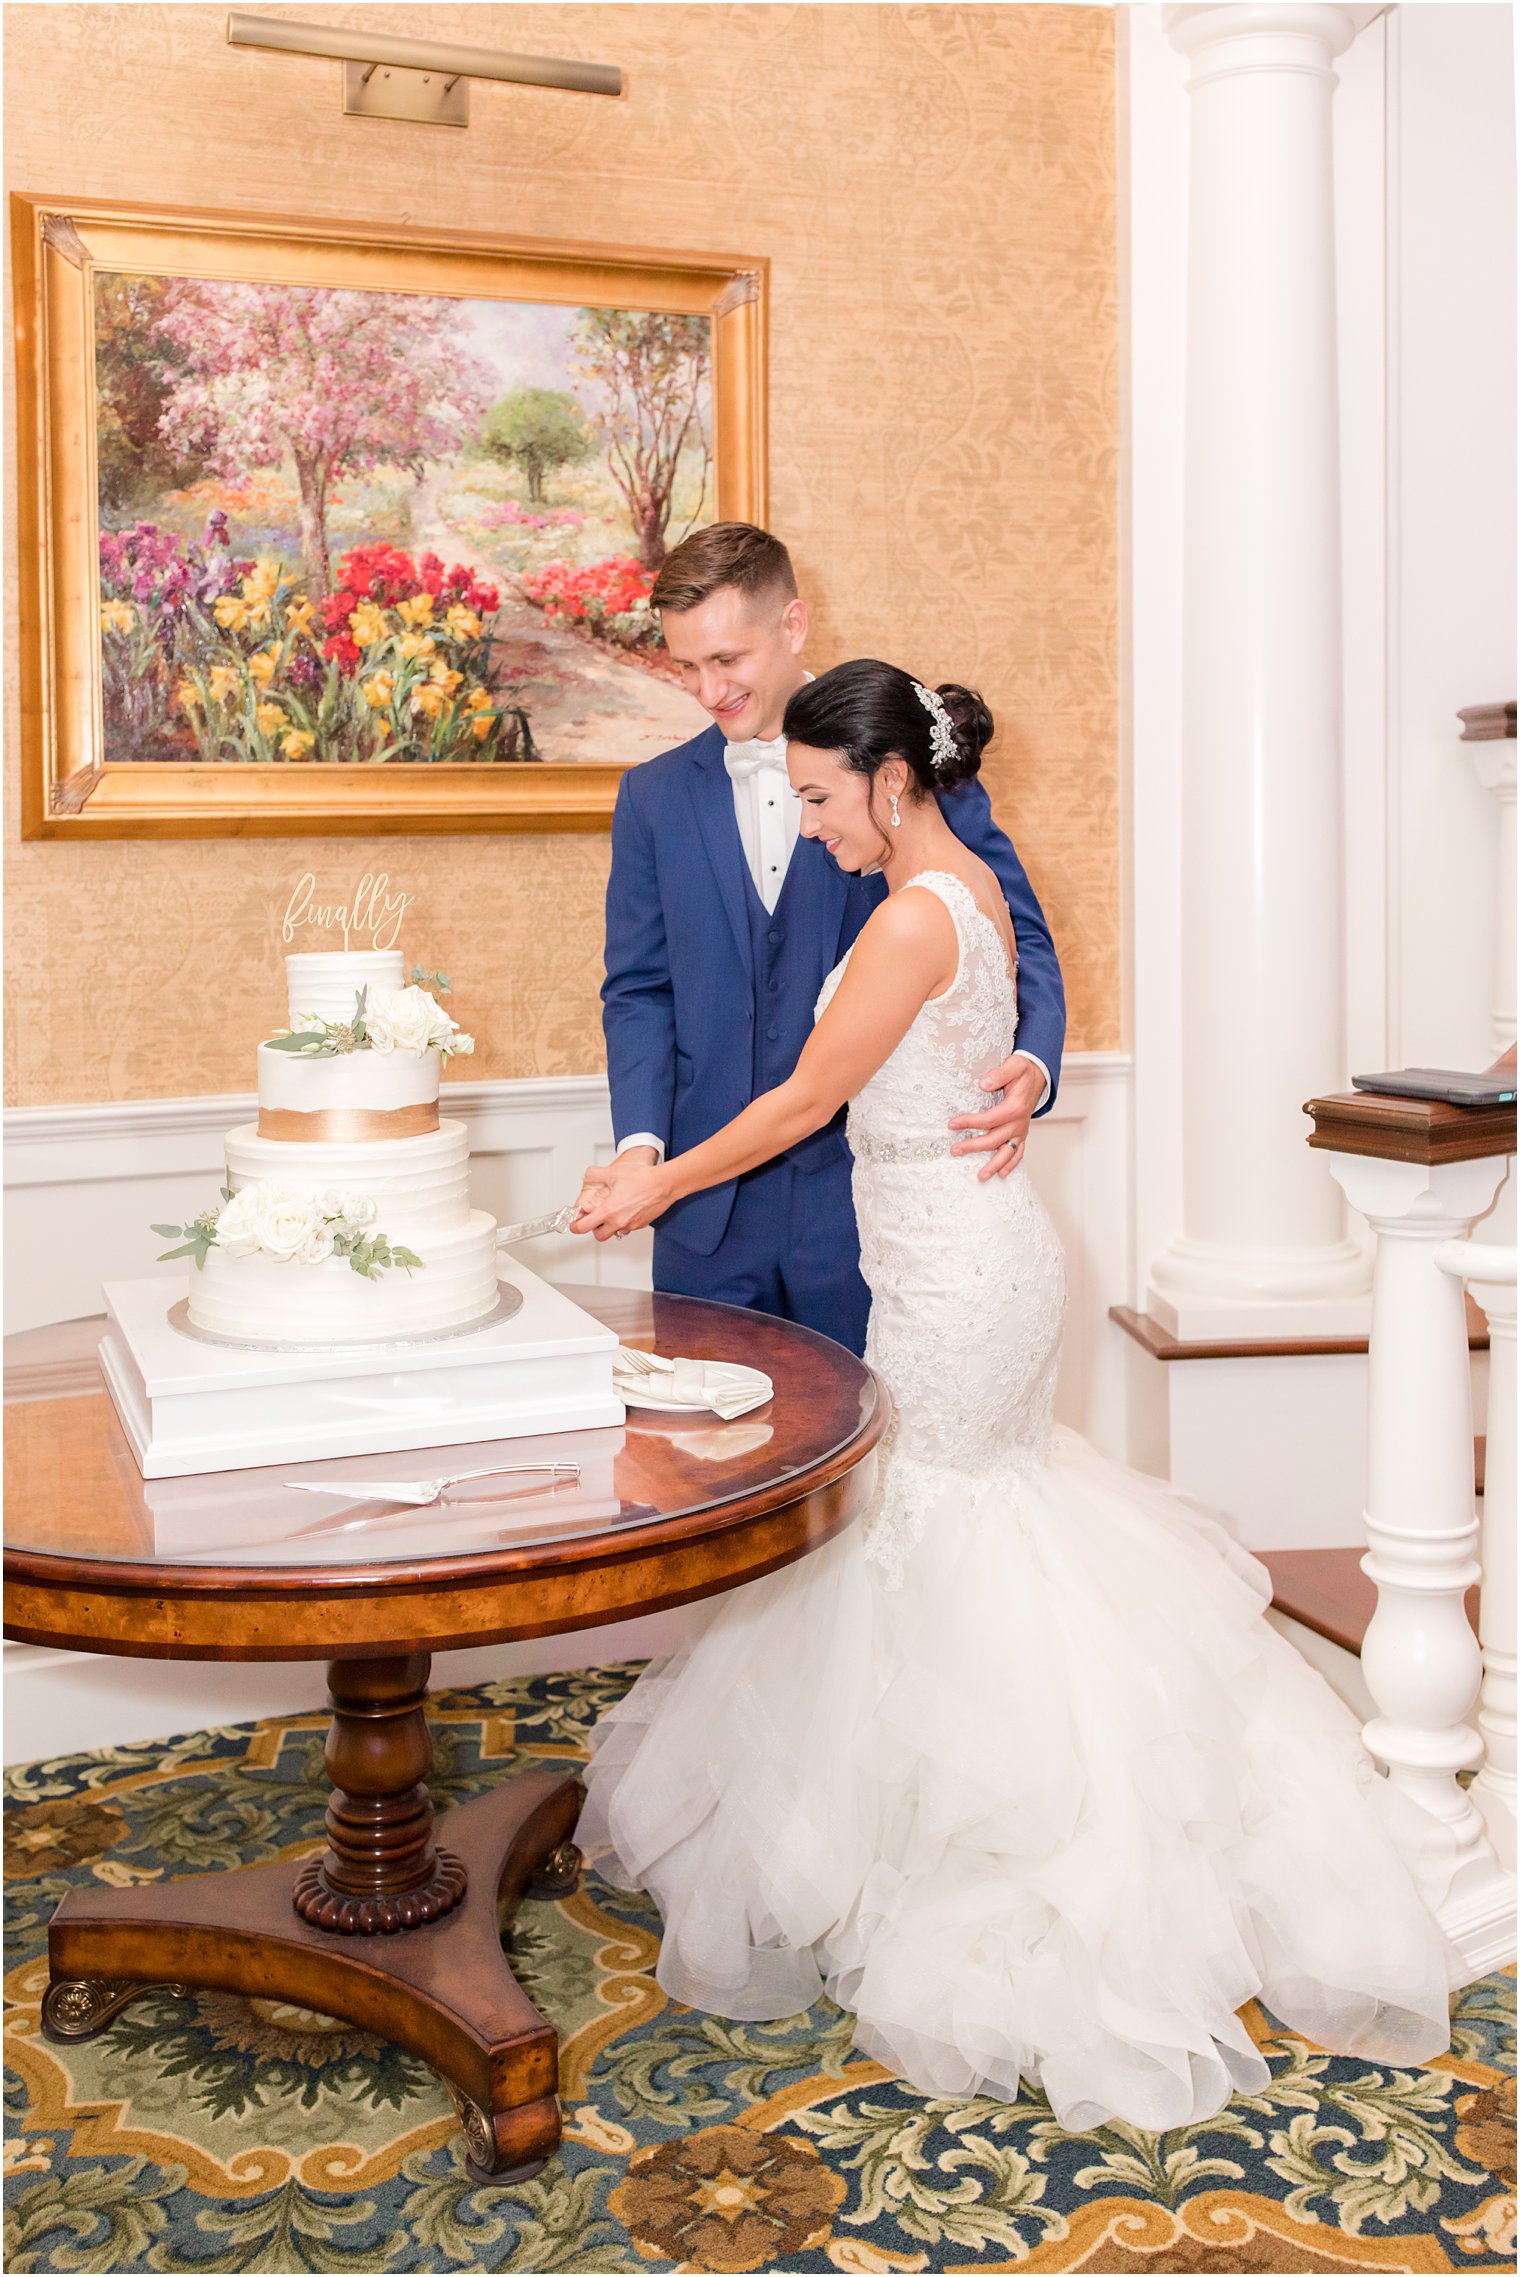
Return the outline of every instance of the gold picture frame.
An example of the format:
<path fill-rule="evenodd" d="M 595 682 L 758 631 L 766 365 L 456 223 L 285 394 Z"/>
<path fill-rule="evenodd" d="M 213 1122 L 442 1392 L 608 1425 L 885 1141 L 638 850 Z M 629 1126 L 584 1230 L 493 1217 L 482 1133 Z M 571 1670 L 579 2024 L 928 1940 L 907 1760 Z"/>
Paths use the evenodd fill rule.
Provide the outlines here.
<path fill-rule="evenodd" d="M 96 455 L 95 272 L 237 284 L 272 284 L 707 316 L 711 321 L 713 519 L 766 520 L 766 333 L 768 266 L 766 261 L 457 233 L 11 195 L 17 379 L 23 836 L 29 840 L 596 831 L 606 827 L 626 761 L 361 763 L 285 758 L 276 763 L 116 759 L 107 754 L 102 703 L 100 532 Z"/>

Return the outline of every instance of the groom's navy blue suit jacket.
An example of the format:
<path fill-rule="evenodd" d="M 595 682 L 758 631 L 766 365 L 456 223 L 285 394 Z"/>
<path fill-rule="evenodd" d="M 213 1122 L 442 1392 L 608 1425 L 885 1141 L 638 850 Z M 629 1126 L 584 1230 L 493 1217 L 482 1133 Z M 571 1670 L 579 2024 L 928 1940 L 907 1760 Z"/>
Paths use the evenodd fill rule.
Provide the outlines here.
<path fill-rule="evenodd" d="M 688 742 L 626 772 L 616 798 L 606 915 L 606 978 L 602 993 L 614 1131 L 619 1142 L 641 1129 L 662 1136 L 670 1153 L 683 1152 L 712 1134 L 762 1091 L 790 1075 L 811 1028 L 816 995 L 887 890 L 881 878 L 862 879 L 841 870 L 818 842 L 798 837 L 775 915 L 767 916 L 752 885 L 739 836 L 721 729 L 714 725 Z M 1011 844 L 993 821 L 986 792 L 976 780 L 942 796 L 942 813 L 959 838 L 995 870 L 1007 898 L 1018 947 L 1018 1044 L 1049 1067 L 1054 1100 L 1065 1030 L 1064 994 L 1054 946 L 1041 908 Z M 661 1230 L 698 1254 L 710 1254 L 723 1239 L 736 1191 L 731 1183 L 682 1199 L 661 1222 Z M 800 1169 L 820 1169 L 849 1160 L 843 1114 L 789 1152 Z"/>

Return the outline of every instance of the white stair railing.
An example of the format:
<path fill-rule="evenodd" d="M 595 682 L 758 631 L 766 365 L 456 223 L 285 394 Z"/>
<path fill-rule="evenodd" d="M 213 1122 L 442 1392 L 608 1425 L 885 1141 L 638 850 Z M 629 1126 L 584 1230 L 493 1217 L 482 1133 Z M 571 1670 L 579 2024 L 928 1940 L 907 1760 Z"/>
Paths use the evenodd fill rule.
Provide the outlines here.
<path fill-rule="evenodd" d="M 1468 1286 L 1489 1323 L 1490 1353 L 1484 1504 L 1479 1549 L 1482 1578 L 1479 1627 L 1483 1674 L 1477 1721 L 1486 1752 L 1470 1793 L 1482 1815 L 1497 1858 L 1513 1874 L 1516 1864 L 1517 1669 L 1516 1650 L 1516 1248 L 1463 1240 L 1444 1243 L 1436 1253 L 1437 1266 Z"/>
<path fill-rule="evenodd" d="M 1515 1149 L 1514 1109 L 1472 1110 L 1354 1092 L 1309 1101 L 1315 1128 L 1309 1142 L 1376 1236 L 1369 1346 L 1365 1572 L 1377 1588 L 1377 1601 L 1362 1643 L 1361 1671 L 1377 1712 L 1363 1729 L 1368 1750 L 1430 1821 L 1430 1870 L 1448 1881 L 1440 1918 L 1473 1978 L 1507 1964 L 1515 1954 L 1516 1879 L 1494 1843 L 1484 1798 L 1458 1776 L 1484 1764 L 1484 1738 L 1475 1719 L 1484 1666 L 1465 1608 L 1466 1591 L 1480 1579 L 1469 1344 L 1462 1284 L 1442 1263 L 1492 1203 Z M 1492 1590 L 1496 1640 L 1495 1727 L 1500 1749 L 1495 1782 L 1503 1793 L 1502 1586 Z"/>

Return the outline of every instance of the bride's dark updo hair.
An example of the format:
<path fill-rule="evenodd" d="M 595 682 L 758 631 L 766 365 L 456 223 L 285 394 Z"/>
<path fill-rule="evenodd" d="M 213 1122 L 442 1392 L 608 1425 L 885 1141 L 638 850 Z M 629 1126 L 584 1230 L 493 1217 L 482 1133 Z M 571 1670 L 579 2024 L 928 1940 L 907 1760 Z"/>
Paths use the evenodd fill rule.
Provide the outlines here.
<path fill-rule="evenodd" d="M 871 779 L 891 756 L 906 761 L 919 793 L 947 791 L 975 777 L 995 724 L 980 695 L 956 683 L 941 684 L 934 691 L 950 719 L 950 751 L 936 764 L 933 719 L 908 672 L 879 660 L 857 659 L 834 667 L 796 691 L 786 707 L 782 729 L 788 740 L 838 753 L 847 766 Z"/>

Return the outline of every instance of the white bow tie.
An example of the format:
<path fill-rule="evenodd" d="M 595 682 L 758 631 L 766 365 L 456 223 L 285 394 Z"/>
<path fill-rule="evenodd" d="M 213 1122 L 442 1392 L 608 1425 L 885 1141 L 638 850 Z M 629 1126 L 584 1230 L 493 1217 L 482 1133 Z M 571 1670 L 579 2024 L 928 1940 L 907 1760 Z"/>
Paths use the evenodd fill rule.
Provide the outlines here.
<path fill-rule="evenodd" d="M 730 742 L 725 745 L 724 764 L 730 779 L 736 782 L 748 779 L 763 769 L 769 768 L 785 772 L 787 741 L 785 735 L 769 740 L 754 739 Z"/>

